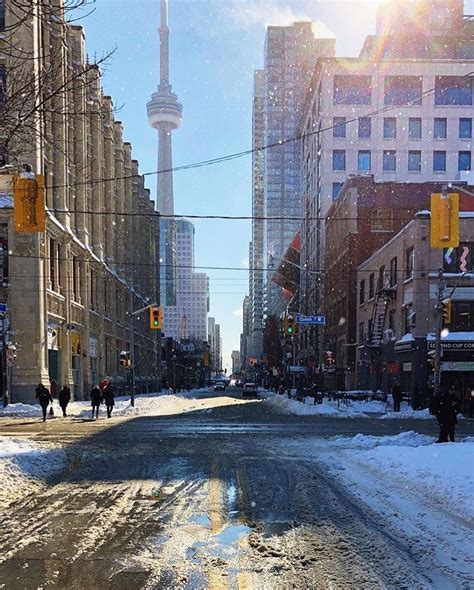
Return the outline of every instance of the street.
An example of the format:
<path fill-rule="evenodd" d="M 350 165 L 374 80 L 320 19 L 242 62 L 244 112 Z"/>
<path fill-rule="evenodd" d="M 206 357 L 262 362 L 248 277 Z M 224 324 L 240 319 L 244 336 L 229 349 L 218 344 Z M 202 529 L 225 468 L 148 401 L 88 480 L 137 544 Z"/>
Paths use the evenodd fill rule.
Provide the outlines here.
<path fill-rule="evenodd" d="M 298 455 L 298 440 L 308 443 L 329 435 L 365 433 L 375 435 L 398 434 L 401 429 L 436 434 L 434 421 L 387 421 L 290 416 L 276 413 L 262 400 L 212 408 L 221 395 L 241 398 L 241 391 L 234 388 L 224 393 L 208 393 L 209 408 L 176 416 L 101 419 L 97 423 L 81 419 L 53 420 L 44 424 L 35 419 L 7 420 L 0 425 L 0 434 L 64 444 L 68 455 L 67 469 L 48 481 L 45 490 L 14 504 L 2 516 L 2 538 L 0 546 L 0 587 L 9 590 L 47 588 L 89 589 L 236 588 L 242 589 L 313 588 L 465 588 L 434 569 L 417 554 L 410 539 L 399 536 L 375 513 L 337 483 L 317 456 Z M 471 421 L 464 421 L 459 428 L 460 436 L 472 432 Z"/>

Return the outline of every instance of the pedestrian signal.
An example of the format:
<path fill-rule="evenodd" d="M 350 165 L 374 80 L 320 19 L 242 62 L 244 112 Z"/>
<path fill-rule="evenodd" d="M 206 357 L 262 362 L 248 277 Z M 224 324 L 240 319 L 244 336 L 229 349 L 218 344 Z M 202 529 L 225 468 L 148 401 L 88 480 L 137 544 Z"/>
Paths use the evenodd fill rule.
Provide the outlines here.
<path fill-rule="evenodd" d="M 149 311 L 150 309 L 150 329 L 161 329 L 162 327 L 162 310 L 161 306 L 150 306 Z"/>
<path fill-rule="evenodd" d="M 442 306 L 443 322 L 445 325 L 451 323 L 452 309 L 452 302 L 450 298 L 449 298 L 442 300 Z"/>
<path fill-rule="evenodd" d="M 454 193 L 446 194 L 434 193 L 431 196 L 431 247 L 436 248 L 453 248 L 459 246 L 459 193 Z"/>

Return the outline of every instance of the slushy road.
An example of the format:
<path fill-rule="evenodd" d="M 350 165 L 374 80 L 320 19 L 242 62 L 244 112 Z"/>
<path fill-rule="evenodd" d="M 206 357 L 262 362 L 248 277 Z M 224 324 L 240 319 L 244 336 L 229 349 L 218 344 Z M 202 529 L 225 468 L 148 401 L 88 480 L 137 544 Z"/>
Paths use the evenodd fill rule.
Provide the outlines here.
<path fill-rule="evenodd" d="M 69 466 L 49 482 L 43 493 L 31 495 L 1 515 L 0 558 L 0 587 L 7 590 L 48 588 L 75 589 L 255 589 L 411 589 L 446 588 L 455 587 L 413 553 L 409 540 L 397 536 L 382 519 L 343 488 L 315 456 L 301 456 L 295 450 L 294 442 L 303 439 L 307 443 L 325 436 L 358 434 L 391 435 L 407 430 L 436 435 L 436 424 L 432 421 L 349 419 L 287 416 L 274 411 L 262 400 L 213 408 L 211 398 L 208 409 L 172 416 L 104 419 L 94 422 L 72 419 L 56 419 L 44 424 L 34 419 L 9 420 L 1 423 L 0 434 L 61 443 L 67 448 Z M 472 422 L 464 420 L 458 429 L 460 436 L 470 434 Z M 208 395 L 241 397 L 241 391 L 235 389 Z"/>

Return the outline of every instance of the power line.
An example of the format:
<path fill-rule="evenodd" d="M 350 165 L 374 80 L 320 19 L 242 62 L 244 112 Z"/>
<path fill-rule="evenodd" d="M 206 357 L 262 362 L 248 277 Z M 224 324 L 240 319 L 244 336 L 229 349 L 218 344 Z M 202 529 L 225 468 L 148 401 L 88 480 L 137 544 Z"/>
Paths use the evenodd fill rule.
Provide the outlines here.
<path fill-rule="evenodd" d="M 241 158 L 256 152 L 262 152 L 329 131 L 341 126 L 341 124 L 334 124 L 327 127 L 281 140 L 255 148 L 252 148 L 218 157 L 178 166 L 160 170 L 98 179 L 92 179 L 85 181 L 76 182 L 72 184 L 55 185 L 46 188 L 53 188 L 51 189 L 65 188 L 73 186 L 88 185 L 138 178 L 204 167 Z M 370 117 L 390 111 L 394 109 L 404 108 L 416 105 L 425 96 L 432 94 L 436 91 L 436 86 L 421 93 L 419 97 L 410 101 L 403 105 L 388 105 L 345 121 L 344 126 L 357 121 L 362 117 Z M 474 70 L 459 78 L 471 78 L 474 73 Z"/>

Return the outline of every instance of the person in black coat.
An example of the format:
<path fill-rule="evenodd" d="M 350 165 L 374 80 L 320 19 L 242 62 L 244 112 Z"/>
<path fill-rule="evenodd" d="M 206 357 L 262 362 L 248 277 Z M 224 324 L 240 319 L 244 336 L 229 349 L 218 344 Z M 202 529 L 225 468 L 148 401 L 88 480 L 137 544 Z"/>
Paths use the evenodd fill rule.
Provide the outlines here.
<path fill-rule="evenodd" d="M 402 399 L 402 392 L 400 384 L 397 382 L 395 382 L 392 387 L 392 393 L 394 409 L 394 412 L 400 412 L 400 408 Z"/>
<path fill-rule="evenodd" d="M 63 416 L 66 417 L 67 415 L 66 411 L 68 403 L 70 402 L 71 396 L 71 392 L 69 387 L 68 386 L 64 386 L 60 392 L 58 397 L 59 401 L 59 404 L 63 412 Z"/>
<path fill-rule="evenodd" d="M 455 427 L 457 423 L 457 415 L 459 412 L 459 406 L 457 401 L 454 396 L 450 395 L 443 391 L 434 405 L 434 413 L 439 423 L 440 431 L 437 443 L 441 443 L 448 442 L 448 437 L 451 442 L 455 442 Z"/>
<path fill-rule="evenodd" d="M 36 396 L 42 409 L 43 421 L 46 421 L 47 409 L 49 404 L 53 402 L 53 399 L 48 389 L 44 385 L 40 383 L 35 391 Z"/>
<path fill-rule="evenodd" d="M 91 391 L 90 396 L 92 408 L 92 419 L 99 417 L 99 408 L 102 401 L 102 394 L 100 390 L 99 386 L 95 385 Z"/>
<path fill-rule="evenodd" d="M 105 387 L 103 391 L 103 397 L 106 405 L 107 413 L 107 417 L 110 418 L 112 413 L 113 408 L 115 404 L 115 389 L 109 382 Z"/>

